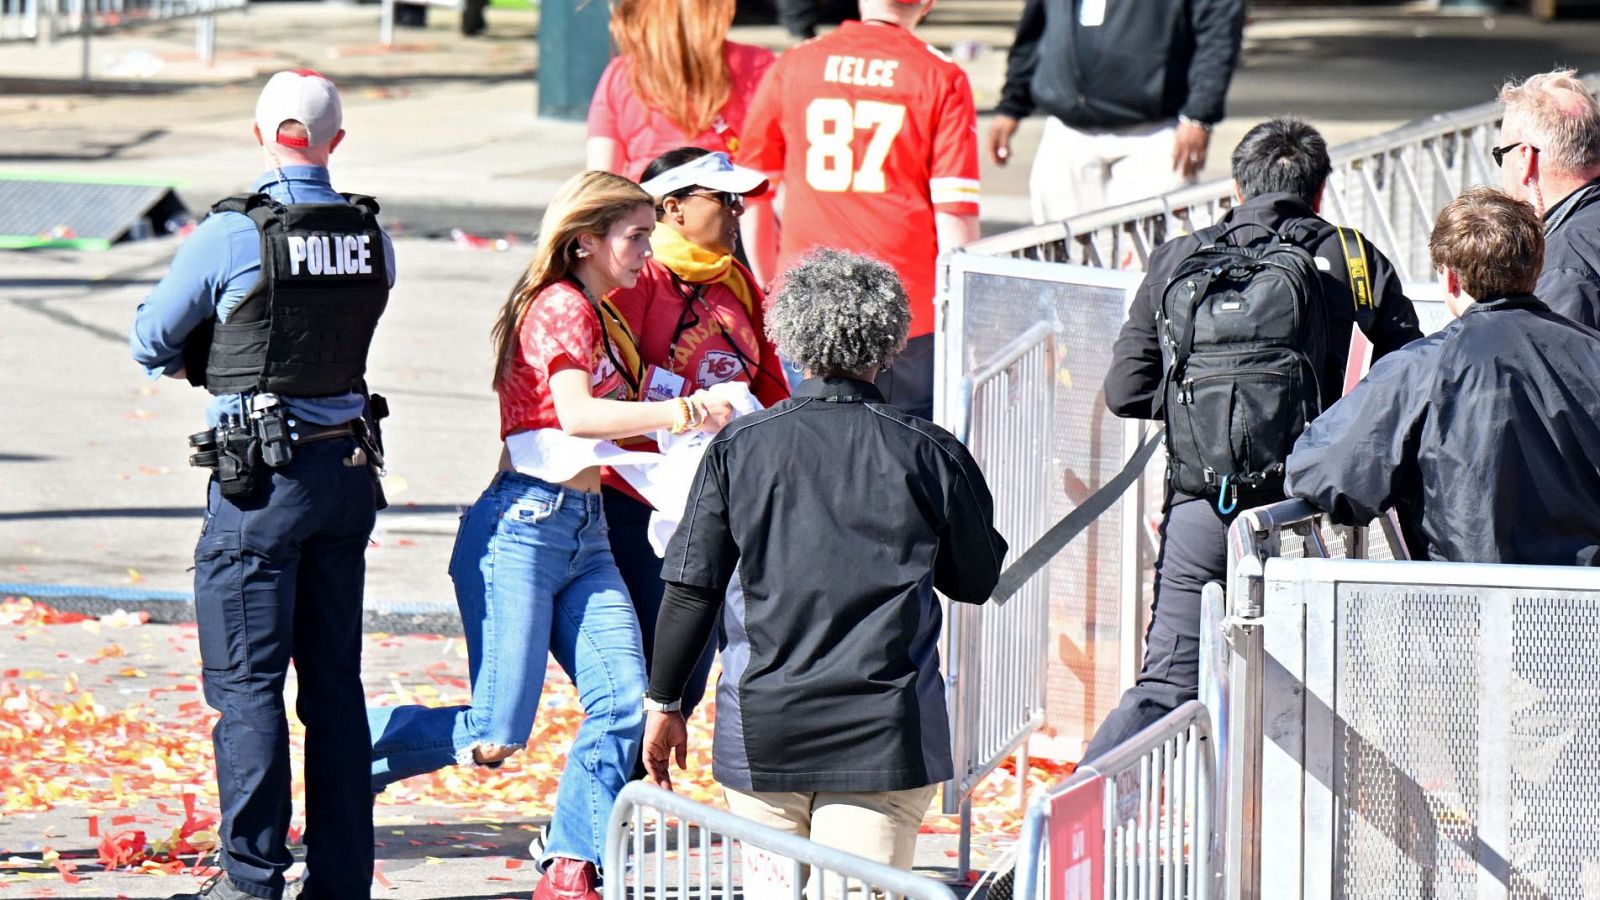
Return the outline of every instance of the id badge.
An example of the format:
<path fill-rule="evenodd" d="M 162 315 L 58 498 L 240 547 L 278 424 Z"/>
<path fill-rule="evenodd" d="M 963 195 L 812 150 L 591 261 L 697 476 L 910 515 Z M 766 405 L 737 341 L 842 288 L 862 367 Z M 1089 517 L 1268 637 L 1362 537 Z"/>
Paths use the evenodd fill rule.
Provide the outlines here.
<path fill-rule="evenodd" d="M 1079 23 L 1080 27 L 1098 27 L 1104 24 L 1106 10 L 1106 5 L 1110 0 L 1081 0 Z"/>
<path fill-rule="evenodd" d="M 642 400 L 647 401 L 660 401 L 673 399 L 682 396 L 685 388 L 685 379 L 681 376 L 652 364 L 646 371 L 646 385 Z"/>

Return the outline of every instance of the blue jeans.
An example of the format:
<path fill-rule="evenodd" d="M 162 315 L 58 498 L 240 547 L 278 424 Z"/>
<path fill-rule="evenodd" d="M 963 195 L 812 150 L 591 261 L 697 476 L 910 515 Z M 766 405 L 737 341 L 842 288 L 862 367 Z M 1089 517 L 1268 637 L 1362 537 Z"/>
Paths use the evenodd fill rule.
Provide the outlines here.
<path fill-rule="evenodd" d="M 212 482 L 205 525 L 196 549 L 195 600 L 205 699 L 221 714 L 213 733 L 221 811 L 222 865 L 240 891 L 269 900 L 280 896 L 291 857 L 285 842 L 291 813 L 291 770 L 283 688 L 291 658 L 298 674 L 297 715 L 306 728 L 305 755 L 307 875 L 320 897 L 370 898 L 374 851 L 371 795 L 363 781 L 369 761 L 360 666 L 364 557 L 375 515 L 372 475 L 368 467 L 343 465 L 356 446 L 351 439 L 299 445 L 287 467 L 271 470 L 257 495 L 237 502 L 224 499 Z"/>
<path fill-rule="evenodd" d="M 602 863 L 606 827 L 616 798 L 638 754 L 643 727 L 642 699 L 647 684 L 638 621 L 610 549 L 600 495 L 558 487 L 518 473 L 501 472 L 463 518 L 450 567 L 467 640 L 472 691 L 472 706 L 375 708 L 367 710 L 372 739 L 371 789 L 378 792 L 392 782 L 458 762 L 471 763 L 473 749 L 482 745 L 524 748 L 538 711 L 548 655 L 552 655 L 575 683 L 586 717 L 566 758 L 545 854 Z"/>

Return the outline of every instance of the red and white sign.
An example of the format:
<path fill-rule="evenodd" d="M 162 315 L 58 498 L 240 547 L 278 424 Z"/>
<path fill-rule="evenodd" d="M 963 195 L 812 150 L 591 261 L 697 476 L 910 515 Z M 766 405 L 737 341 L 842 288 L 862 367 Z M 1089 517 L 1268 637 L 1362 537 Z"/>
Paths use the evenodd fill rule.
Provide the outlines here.
<path fill-rule="evenodd" d="M 1048 900 L 1100 900 L 1104 895 L 1104 849 L 1105 835 L 1103 800 L 1105 788 L 1101 778 L 1093 778 L 1052 799 L 1048 831 L 1050 867 L 1048 890 Z"/>

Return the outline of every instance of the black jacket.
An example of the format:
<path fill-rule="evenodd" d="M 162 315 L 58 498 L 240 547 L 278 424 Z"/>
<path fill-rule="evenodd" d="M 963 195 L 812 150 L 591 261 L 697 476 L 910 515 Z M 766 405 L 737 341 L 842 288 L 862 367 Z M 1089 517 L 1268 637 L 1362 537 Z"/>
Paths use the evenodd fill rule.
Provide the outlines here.
<path fill-rule="evenodd" d="M 1358 310 L 1349 286 L 1348 269 L 1337 232 L 1301 199 L 1285 192 L 1254 197 L 1228 213 L 1221 223 L 1228 226 L 1252 222 L 1274 230 L 1291 231 L 1298 227 L 1314 227 L 1320 235 L 1313 252 L 1323 276 L 1323 295 L 1328 304 L 1328 350 L 1325 371 L 1319 375 L 1324 409 L 1338 399 L 1342 389 L 1352 328 L 1357 322 L 1373 344 L 1374 360 L 1422 336 L 1412 304 L 1403 292 L 1392 265 L 1380 251 L 1364 241 L 1372 286 L 1372 303 L 1369 309 Z M 1129 315 L 1114 345 L 1113 359 L 1104 384 L 1107 407 L 1123 418 L 1154 418 L 1153 404 L 1161 385 L 1162 361 L 1155 320 L 1166 284 L 1176 266 L 1200 245 L 1194 235 L 1185 235 L 1159 246 L 1152 255 L 1149 269 L 1130 306 Z M 1246 229 L 1234 237 L 1248 240 L 1252 232 Z"/>
<path fill-rule="evenodd" d="M 1546 244 L 1543 270 L 1534 292 L 1554 311 L 1585 325 L 1600 328 L 1600 179 L 1596 179 L 1547 212 L 1545 218 Z"/>
<path fill-rule="evenodd" d="M 1023 119 L 1037 108 L 1076 128 L 1113 128 L 1167 120 L 1181 115 L 1207 124 L 1223 119 L 1225 98 L 1241 45 L 1244 16 L 1244 0 L 1107 0 L 1104 23 L 1093 27 L 1079 26 L 1079 0 L 1027 0 L 1008 59 L 1006 80 L 997 112 Z"/>
<path fill-rule="evenodd" d="M 1362 524 L 1389 507 L 1396 508 L 1413 557 L 1461 562 L 1536 564 L 1595 564 L 1600 542 L 1600 332 L 1562 318 L 1533 296 L 1514 296 L 1473 305 L 1449 326 L 1382 361 L 1354 391 L 1318 418 L 1301 437 L 1287 463 L 1287 491 L 1326 511 L 1340 524 Z"/>
<path fill-rule="evenodd" d="M 791 399 L 734 421 L 712 441 L 701 464 L 682 523 L 667 548 L 662 576 L 669 584 L 657 624 L 650 696 L 662 701 L 676 699 L 713 631 L 719 606 L 726 642 L 718 690 L 712 770 L 719 784 L 745 791 L 885 791 L 910 789 L 946 780 L 952 772 L 947 709 L 939 658 L 942 611 L 936 590 L 955 602 L 984 603 L 995 586 L 1008 545 L 993 527 L 993 502 L 981 472 L 966 449 L 944 429 L 885 404 L 874 385 L 841 378 L 809 378 Z M 743 593 L 737 602 L 722 603 L 736 564 Z"/>

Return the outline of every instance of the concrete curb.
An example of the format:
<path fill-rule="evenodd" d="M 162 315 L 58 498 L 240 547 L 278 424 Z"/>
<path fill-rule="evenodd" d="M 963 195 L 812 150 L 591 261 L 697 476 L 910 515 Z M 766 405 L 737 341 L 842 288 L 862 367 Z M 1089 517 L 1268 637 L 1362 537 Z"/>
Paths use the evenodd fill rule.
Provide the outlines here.
<path fill-rule="evenodd" d="M 0 596 L 27 597 L 45 602 L 54 609 L 99 617 L 120 611 L 149 613 L 149 622 L 159 624 L 191 623 L 195 620 L 194 595 L 181 592 L 155 591 L 115 587 L 26 583 L 0 583 Z M 368 605 L 363 614 L 363 632 L 438 634 L 454 636 L 462 633 L 459 612 L 453 603 L 410 603 L 401 605 Z"/>

